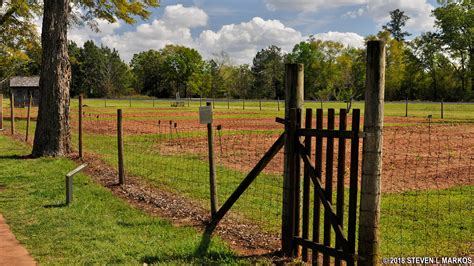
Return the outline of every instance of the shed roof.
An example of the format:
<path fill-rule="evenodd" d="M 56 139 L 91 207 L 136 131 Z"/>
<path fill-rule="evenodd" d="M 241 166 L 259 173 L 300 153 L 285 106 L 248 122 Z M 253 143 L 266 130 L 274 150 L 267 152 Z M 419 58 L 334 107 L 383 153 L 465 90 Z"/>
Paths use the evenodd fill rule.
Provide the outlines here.
<path fill-rule="evenodd" d="M 39 87 L 39 76 L 33 76 L 27 77 L 15 76 L 10 79 L 10 88 L 21 87 Z"/>

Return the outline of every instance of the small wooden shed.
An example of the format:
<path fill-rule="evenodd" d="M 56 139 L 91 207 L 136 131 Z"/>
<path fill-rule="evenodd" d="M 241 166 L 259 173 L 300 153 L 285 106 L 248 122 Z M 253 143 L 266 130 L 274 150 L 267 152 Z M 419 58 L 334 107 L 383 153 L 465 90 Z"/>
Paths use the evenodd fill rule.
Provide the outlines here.
<path fill-rule="evenodd" d="M 9 86 L 14 96 L 14 107 L 24 107 L 28 105 L 29 96 L 31 93 L 33 99 L 32 106 L 38 106 L 39 102 L 39 76 L 34 76 L 26 77 L 16 76 L 11 78 Z"/>

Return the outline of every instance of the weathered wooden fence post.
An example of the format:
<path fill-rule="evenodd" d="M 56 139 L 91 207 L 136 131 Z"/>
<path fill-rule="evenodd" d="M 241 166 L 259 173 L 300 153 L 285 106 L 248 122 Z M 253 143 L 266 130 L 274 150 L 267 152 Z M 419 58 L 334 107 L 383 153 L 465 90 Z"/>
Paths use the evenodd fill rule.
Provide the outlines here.
<path fill-rule="evenodd" d="M 445 118 L 444 117 L 444 103 L 442 98 L 441 100 L 441 119 Z"/>
<path fill-rule="evenodd" d="M 383 120 L 385 73 L 385 43 L 382 41 L 369 41 L 367 45 L 366 89 L 365 98 L 364 127 L 365 137 L 363 143 L 362 177 L 361 186 L 360 212 L 358 253 L 360 257 L 359 265 L 377 265 L 380 263 L 379 256 L 379 244 L 380 246 L 379 231 L 381 190 L 382 155 L 383 133 Z"/>
<path fill-rule="evenodd" d="M 3 130 L 3 95 L 4 94 L 0 93 L 0 130 Z"/>
<path fill-rule="evenodd" d="M 29 131 L 31 115 L 32 99 L 32 92 L 29 92 L 28 95 L 28 99 L 27 116 L 27 121 L 26 128 L 25 139 L 26 143 L 29 139 Z"/>
<path fill-rule="evenodd" d="M 83 158 L 83 108 L 83 95 L 80 95 L 79 98 L 79 102 L 78 121 L 79 122 L 78 129 L 79 137 L 78 141 L 79 149 L 79 158 Z"/>
<path fill-rule="evenodd" d="M 406 96 L 406 104 L 405 113 L 405 117 L 408 117 L 408 96 Z"/>
<path fill-rule="evenodd" d="M 300 218 L 295 216 L 296 210 L 295 199 L 299 195 L 299 191 L 294 191 L 297 155 L 295 151 L 295 135 L 296 126 L 297 108 L 303 108 L 304 100 L 304 66 L 301 64 L 286 64 L 285 68 L 286 74 L 285 91 L 286 95 L 285 104 L 285 130 L 287 133 L 287 137 L 285 141 L 284 158 L 284 170 L 282 216 L 282 250 L 286 256 L 293 256 L 294 247 L 292 242 L 295 232 L 295 227 L 296 219 Z"/>
<path fill-rule="evenodd" d="M 122 109 L 118 109 L 117 112 L 117 127 L 118 147 L 118 161 L 119 185 L 121 185 L 125 184 L 124 160 L 123 157 L 123 136 L 122 115 Z"/>
<path fill-rule="evenodd" d="M 12 91 L 10 94 L 10 110 L 11 134 L 14 135 L 15 133 L 15 125 L 14 108 L 14 95 Z"/>
<path fill-rule="evenodd" d="M 213 139 L 212 121 L 211 123 L 207 123 L 208 145 L 208 155 L 209 165 L 210 189 L 211 211 L 211 215 L 213 216 L 216 214 L 217 210 L 217 203 L 216 182 L 215 160 L 214 158 Z M 211 102 L 207 102 L 206 106 L 211 106 Z"/>

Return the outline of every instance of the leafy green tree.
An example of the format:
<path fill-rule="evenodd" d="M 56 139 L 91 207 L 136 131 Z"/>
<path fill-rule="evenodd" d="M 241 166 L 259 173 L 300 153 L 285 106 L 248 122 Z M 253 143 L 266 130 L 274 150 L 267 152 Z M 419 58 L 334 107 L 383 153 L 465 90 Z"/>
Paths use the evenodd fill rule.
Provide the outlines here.
<path fill-rule="evenodd" d="M 251 92 L 248 92 L 249 97 L 258 98 L 264 97 L 265 98 L 271 98 L 275 99 L 278 97 L 284 97 L 283 79 L 284 71 L 284 57 L 281 48 L 273 45 L 263 49 L 256 54 L 253 60 L 253 64 L 251 70 L 254 76 L 254 83 Z"/>
<path fill-rule="evenodd" d="M 127 64 L 123 62 L 119 55 L 117 50 L 106 47 L 101 47 L 101 49 L 105 55 L 105 65 L 104 78 L 100 84 L 102 96 L 112 96 L 131 95 L 133 92 L 132 85 L 133 79 L 133 75 L 130 68 Z"/>
<path fill-rule="evenodd" d="M 142 52 L 134 55 L 131 61 L 131 65 L 132 71 L 135 77 L 134 86 L 136 92 L 157 97 L 168 97 L 170 92 L 163 90 L 161 85 L 162 79 L 161 69 L 163 62 L 163 57 L 159 51 L 153 50 Z"/>
<path fill-rule="evenodd" d="M 430 98 L 434 100 L 438 100 L 440 96 L 438 89 L 438 72 L 439 58 L 443 56 L 440 52 L 441 46 L 436 35 L 430 32 L 426 32 L 428 33 L 424 33 L 408 43 L 409 47 L 408 52 L 412 53 L 412 58 L 416 61 L 421 71 L 428 73 L 431 79 L 430 87 L 432 88 L 432 94 Z M 408 68 L 412 71 L 418 68 L 412 65 Z M 407 60 L 410 60 L 410 55 L 407 55 Z"/>
<path fill-rule="evenodd" d="M 462 83 L 462 89 L 472 96 L 474 89 L 474 44 L 474 10 L 472 1 L 468 0 L 452 1 L 445 1 L 437 1 L 443 5 L 437 8 L 432 12 L 436 19 L 435 24 L 439 31 L 439 37 L 443 45 L 447 48 L 446 51 L 450 52 L 450 57 L 454 60 L 453 65 L 456 69 Z M 471 83 L 470 90 L 466 91 L 469 86 L 469 82 Z"/>
<path fill-rule="evenodd" d="M 82 85 L 83 85 L 81 81 L 83 78 L 83 76 L 81 72 L 81 53 L 82 49 L 74 42 L 73 41 L 69 41 L 68 48 L 68 54 L 71 66 L 71 72 L 72 74 L 71 79 L 70 92 L 72 96 L 80 95 L 81 94 L 85 93 L 82 89 Z"/>
<path fill-rule="evenodd" d="M 403 31 L 403 27 L 405 26 L 406 22 L 409 18 L 409 17 L 405 15 L 404 11 L 401 11 L 400 9 L 396 9 L 392 11 L 390 11 L 390 15 L 391 19 L 387 24 L 382 27 L 385 31 L 386 30 L 391 33 L 394 39 L 398 41 L 404 41 L 406 36 L 410 36 L 410 33 Z"/>
<path fill-rule="evenodd" d="M 190 97 L 190 92 L 187 85 L 192 75 L 200 69 L 203 63 L 201 55 L 194 49 L 178 45 L 168 45 L 161 49 L 160 52 L 163 58 L 163 62 L 161 70 L 164 80 L 162 84 L 166 91 L 171 92 L 170 96 L 179 92 L 182 97 Z"/>
<path fill-rule="evenodd" d="M 0 84 L 6 83 L 11 76 L 16 75 L 39 75 L 39 66 L 41 59 L 41 48 L 35 25 L 32 20 L 35 16 L 40 14 L 41 6 L 37 3 L 24 0 L 17 0 L 15 1 L 0 1 L 0 9 L 4 11 L 0 15 Z"/>
<path fill-rule="evenodd" d="M 70 23 L 69 19 L 74 17 L 92 24 L 93 18 L 101 18 L 114 23 L 117 18 L 133 24 L 135 16 L 146 18 L 150 15 L 148 7 L 158 6 L 158 0 L 131 1 L 119 0 L 58 0 L 56 1 L 38 1 L 43 7 L 43 17 L 41 43 L 43 49 L 40 82 L 41 95 L 32 154 L 36 156 L 60 156 L 71 152 L 71 146 L 69 118 L 69 103 L 70 99 L 69 90 L 71 79 L 71 67 L 68 56 L 67 30 Z M 31 5 L 24 5 L 26 11 L 31 12 Z M 76 7 L 82 12 L 71 13 Z"/>

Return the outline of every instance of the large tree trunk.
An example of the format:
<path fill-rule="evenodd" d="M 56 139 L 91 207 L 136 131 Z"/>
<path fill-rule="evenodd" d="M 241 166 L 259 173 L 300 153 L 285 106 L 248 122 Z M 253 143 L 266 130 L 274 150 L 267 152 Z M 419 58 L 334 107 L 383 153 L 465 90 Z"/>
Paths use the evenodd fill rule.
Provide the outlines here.
<path fill-rule="evenodd" d="M 57 0 L 53 1 L 44 1 L 44 9 L 41 42 L 43 47 L 40 83 L 40 97 L 38 117 L 32 154 L 35 156 L 60 156 L 68 154 L 71 150 L 71 144 L 69 120 L 69 89 L 71 77 L 71 69 L 68 56 L 67 43 L 67 23 L 70 0 Z"/>

